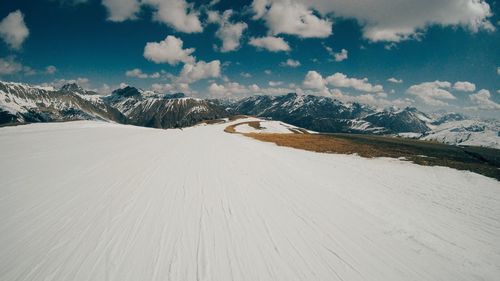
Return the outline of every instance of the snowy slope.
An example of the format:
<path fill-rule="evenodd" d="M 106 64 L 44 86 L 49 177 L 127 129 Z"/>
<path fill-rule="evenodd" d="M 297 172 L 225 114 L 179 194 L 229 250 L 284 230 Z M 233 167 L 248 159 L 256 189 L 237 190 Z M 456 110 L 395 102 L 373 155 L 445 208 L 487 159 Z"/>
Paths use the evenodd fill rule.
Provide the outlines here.
<path fill-rule="evenodd" d="M 0 127 L 0 280 L 276 280 L 497 280 L 500 274 L 500 184 L 496 181 L 476 174 L 445 168 L 420 166 L 393 159 L 368 159 L 346 155 L 321 154 L 275 146 L 236 134 L 223 133 L 226 124 L 193 127 L 182 130 L 160 130 L 87 121 Z"/>
<path fill-rule="evenodd" d="M 426 133 L 420 138 L 426 140 L 433 140 L 454 145 L 459 145 L 482 146 L 500 149 L 500 122 L 492 120 L 491 121 L 471 120 L 460 120 L 456 121 L 452 121 L 440 124 L 440 125 L 433 127 L 432 131 Z"/>
<path fill-rule="evenodd" d="M 247 118 L 245 119 L 240 119 L 239 121 L 240 125 L 235 126 L 235 131 L 239 133 L 270 133 L 289 134 L 294 132 L 299 133 L 303 130 L 311 133 L 315 133 L 312 131 L 308 131 L 295 126 L 278 121 L 274 121 L 264 120 L 256 118 Z M 259 121 L 260 128 L 256 129 L 248 124 L 249 121 Z"/>

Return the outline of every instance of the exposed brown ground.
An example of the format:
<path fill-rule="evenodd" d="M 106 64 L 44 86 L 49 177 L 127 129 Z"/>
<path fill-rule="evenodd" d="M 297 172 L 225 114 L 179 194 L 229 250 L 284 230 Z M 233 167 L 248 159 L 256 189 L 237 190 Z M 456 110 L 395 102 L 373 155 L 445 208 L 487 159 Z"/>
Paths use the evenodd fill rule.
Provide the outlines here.
<path fill-rule="evenodd" d="M 329 137 L 324 135 L 316 134 L 291 133 L 289 134 L 269 134 L 247 133 L 246 136 L 262 141 L 275 143 L 280 146 L 284 146 L 311 151 L 326 153 L 331 153 L 352 154 L 356 153 L 364 157 L 373 157 L 386 156 L 387 153 L 372 146 L 364 144 L 356 144 L 347 140 L 343 139 Z"/>
<path fill-rule="evenodd" d="M 236 127 L 240 125 L 248 124 L 250 126 L 258 130 L 262 129 L 262 127 L 260 125 L 260 121 L 249 121 L 247 122 L 243 122 L 231 125 L 226 127 L 224 131 L 228 133 L 237 133 L 236 131 Z"/>
<path fill-rule="evenodd" d="M 271 142 L 281 146 L 323 153 L 356 154 L 360 156 L 369 158 L 376 157 L 384 157 L 399 158 L 410 161 L 417 164 L 431 166 L 444 166 L 454 168 L 460 170 L 468 170 L 500 180 L 500 150 L 476 147 L 461 147 L 423 141 L 379 136 L 373 136 L 342 134 L 303 134 L 299 133 L 281 134 L 270 134 L 248 133 L 243 135 L 265 142 Z"/>

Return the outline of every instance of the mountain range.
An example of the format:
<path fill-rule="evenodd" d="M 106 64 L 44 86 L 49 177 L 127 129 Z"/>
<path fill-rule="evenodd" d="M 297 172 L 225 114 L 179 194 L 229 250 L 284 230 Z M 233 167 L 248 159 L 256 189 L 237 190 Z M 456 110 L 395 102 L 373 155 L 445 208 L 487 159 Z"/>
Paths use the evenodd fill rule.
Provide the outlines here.
<path fill-rule="evenodd" d="M 413 107 L 408 107 L 403 109 L 391 108 L 382 110 L 358 103 L 345 103 L 335 99 L 311 95 L 300 95 L 293 93 L 279 96 L 259 95 L 233 101 L 187 97 L 183 93 L 169 94 L 161 94 L 151 91 L 147 91 L 128 86 L 114 91 L 106 96 L 84 89 L 76 84 L 67 84 L 57 90 L 49 87 L 43 87 L 11 82 L 0 82 L 0 125 L 78 120 L 100 120 L 156 128 L 180 128 L 194 125 L 204 120 L 218 119 L 238 114 L 251 115 L 285 122 L 296 126 L 323 133 L 351 133 L 391 135 L 437 141 L 450 144 L 475 145 L 500 148 L 500 124 L 498 120 L 481 120 L 471 119 L 457 113 L 450 113 L 437 116 L 430 116 Z"/>

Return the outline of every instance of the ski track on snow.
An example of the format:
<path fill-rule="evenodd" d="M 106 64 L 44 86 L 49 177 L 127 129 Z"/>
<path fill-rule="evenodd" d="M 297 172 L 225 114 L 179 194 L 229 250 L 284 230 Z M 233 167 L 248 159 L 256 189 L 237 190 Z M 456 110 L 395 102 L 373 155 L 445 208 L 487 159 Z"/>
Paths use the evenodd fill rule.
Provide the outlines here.
<path fill-rule="evenodd" d="M 393 159 L 368 159 L 347 155 L 322 154 L 280 147 L 235 134 L 223 133 L 226 124 L 194 127 L 182 130 L 159 130 L 95 122 L 82 121 L 56 124 L 37 124 L 0 129 L 0 280 L 303 280 L 497 280 L 500 275 L 500 184 L 496 181 L 476 174 L 440 167 L 424 167 Z"/>

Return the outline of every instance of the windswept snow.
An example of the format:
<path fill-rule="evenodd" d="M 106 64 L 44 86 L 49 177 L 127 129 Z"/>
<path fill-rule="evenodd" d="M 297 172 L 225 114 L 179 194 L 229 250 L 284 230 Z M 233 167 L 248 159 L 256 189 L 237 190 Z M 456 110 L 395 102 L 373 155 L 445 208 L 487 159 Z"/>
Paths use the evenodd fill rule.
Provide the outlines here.
<path fill-rule="evenodd" d="M 471 173 L 438 167 L 425 167 L 393 159 L 368 159 L 347 155 L 322 154 L 280 147 L 235 134 L 223 133 L 226 124 L 193 127 L 182 130 L 160 130 L 96 122 L 80 121 L 65 123 L 39 124 L 0 128 L 0 280 L 276 280 L 468 280 L 497 280 L 500 275 L 500 184 L 495 180 Z"/>
<path fill-rule="evenodd" d="M 295 126 L 278 121 L 274 121 L 264 120 L 256 118 L 247 118 L 241 119 L 237 122 L 242 124 L 235 126 L 235 131 L 239 133 L 277 133 L 282 134 L 293 133 L 292 129 L 296 131 L 301 129 Z M 250 124 L 246 123 L 251 121 L 258 121 L 260 125 L 260 129 L 257 129 L 249 125 Z M 310 131 L 306 132 L 315 133 Z"/>

